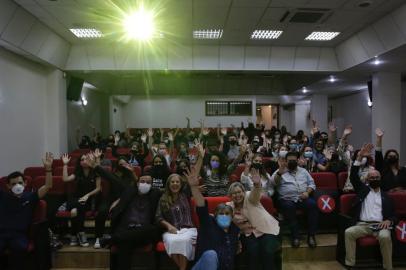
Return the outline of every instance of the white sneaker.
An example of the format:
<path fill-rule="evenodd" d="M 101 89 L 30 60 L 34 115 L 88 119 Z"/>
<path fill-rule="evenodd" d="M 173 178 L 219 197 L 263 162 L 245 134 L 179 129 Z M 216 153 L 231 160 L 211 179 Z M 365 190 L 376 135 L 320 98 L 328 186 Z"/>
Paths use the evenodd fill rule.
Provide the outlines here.
<path fill-rule="evenodd" d="M 71 237 L 70 235 L 70 246 L 77 246 L 78 244 L 77 237 L 72 235 Z"/>
<path fill-rule="evenodd" d="M 88 247 L 89 245 L 86 234 L 83 232 L 81 232 L 77 234 L 77 236 L 80 246 L 84 247 Z"/>
<path fill-rule="evenodd" d="M 98 238 L 96 238 L 94 246 L 95 249 L 100 249 L 101 247 L 100 243 L 100 239 Z"/>

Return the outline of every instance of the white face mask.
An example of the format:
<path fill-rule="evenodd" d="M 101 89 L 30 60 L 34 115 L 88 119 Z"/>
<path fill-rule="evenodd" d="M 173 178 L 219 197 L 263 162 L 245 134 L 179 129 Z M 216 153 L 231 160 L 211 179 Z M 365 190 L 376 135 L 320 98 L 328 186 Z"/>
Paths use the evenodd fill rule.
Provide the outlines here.
<path fill-rule="evenodd" d="M 149 192 L 151 188 L 151 184 L 145 183 L 139 183 L 138 185 L 138 189 L 141 194 L 145 194 Z"/>
<path fill-rule="evenodd" d="M 12 191 L 15 195 L 19 195 L 23 193 L 24 189 L 24 186 L 20 184 L 17 184 L 13 186 L 11 190 L 12 190 Z"/>
<path fill-rule="evenodd" d="M 363 157 L 361 161 L 361 165 L 364 166 L 365 166 L 367 162 L 367 158 L 365 157 Z"/>
<path fill-rule="evenodd" d="M 284 158 L 285 158 L 288 152 L 289 151 L 279 151 L 279 157 Z"/>

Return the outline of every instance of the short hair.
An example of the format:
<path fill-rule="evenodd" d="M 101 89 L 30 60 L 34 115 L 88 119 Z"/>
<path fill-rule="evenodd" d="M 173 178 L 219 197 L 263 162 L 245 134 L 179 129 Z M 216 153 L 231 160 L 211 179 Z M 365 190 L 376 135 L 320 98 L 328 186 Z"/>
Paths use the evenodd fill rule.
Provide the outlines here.
<path fill-rule="evenodd" d="M 214 211 L 215 216 L 217 216 L 219 212 L 224 210 L 228 210 L 232 213 L 230 214 L 233 215 L 233 211 L 234 212 L 232 207 L 231 206 L 224 203 L 221 203 L 217 205 L 215 209 L 215 213 Z"/>
<path fill-rule="evenodd" d="M 10 180 L 18 177 L 22 177 L 25 182 L 25 178 L 24 176 L 21 172 L 17 171 L 11 173 L 7 176 L 6 180 L 7 178 L 7 183 L 10 183 Z"/>
<path fill-rule="evenodd" d="M 298 152 L 294 152 L 292 151 L 287 153 L 285 158 L 287 159 L 289 156 L 293 156 L 297 158 L 299 158 L 299 153 Z"/>

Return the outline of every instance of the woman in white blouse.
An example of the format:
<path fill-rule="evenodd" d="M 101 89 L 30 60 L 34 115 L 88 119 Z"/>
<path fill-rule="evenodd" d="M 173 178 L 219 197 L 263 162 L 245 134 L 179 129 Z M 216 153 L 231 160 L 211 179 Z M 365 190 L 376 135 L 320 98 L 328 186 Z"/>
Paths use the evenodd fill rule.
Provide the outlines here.
<path fill-rule="evenodd" d="M 260 177 L 260 182 L 262 190 L 262 194 L 272 197 L 274 193 L 274 188 L 271 182 L 271 177 L 264 168 L 262 155 L 258 153 L 253 155 L 252 159 L 247 156 L 245 164 L 245 169 L 241 175 L 240 181 L 248 191 L 253 189 L 253 185 L 252 174 L 253 170 L 258 170 Z"/>

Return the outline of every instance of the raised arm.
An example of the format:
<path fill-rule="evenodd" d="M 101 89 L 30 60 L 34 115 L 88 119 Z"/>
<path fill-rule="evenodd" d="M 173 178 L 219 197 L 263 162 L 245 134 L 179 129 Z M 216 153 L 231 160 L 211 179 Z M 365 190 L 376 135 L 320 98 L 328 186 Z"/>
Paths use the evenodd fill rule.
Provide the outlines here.
<path fill-rule="evenodd" d="M 199 188 L 199 172 L 195 169 L 197 168 L 192 168 L 191 170 L 187 169 L 187 173 L 185 173 L 185 175 L 187 178 L 188 183 L 191 189 L 192 195 L 195 201 L 197 207 L 204 207 L 205 205 L 205 201 L 203 196 Z"/>
<path fill-rule="evenodd" d="M 63 162 L 63 173 L 62 178 L 64 182 L 74 181 L 73 180 L 75 179 L 75 175 L 74 174 L 70 175 L 68 175 L 68 168 L 67 170 L 68 164 L 71 158 L 67 155 L 69 154 L 63 154 L 61 158 Z"/>
<path fill-rule="evenodd" d="M 154 153 L 152 148 L 153 142 L 153 137 L 154 133 L 152 129 L 153 128 L 149 128 L 147 132 L 148 136 L 148 147 L 151 152 L 152 155 L 155 155 L 155 153 Z"/>
<path fill-rule="evenodd" d="M 252 172 L 252 174 L 253 190 L 250 192 L 248 200 L 253 204 L 256 205 L 261 202 L 260 201 L 262 189 L 261 184 L 261 177 L 258 170 L 257 169 L 253 169 Z"/>
<path fill-rule="evenodd" d="M 45 183 L 38 191 L 38 196 L 40 199 L 43 198 L 52 187 L 53 183 L 52 178 L 52 169 L 53 157 L 52 153 L 48 152 L 47 152 L 45 156 L 42 160 L 45 170 L 46 174 Z"/>
<path fill-rule="evenodd" d="M 287 161 L 283 158 L 279 158 L 278 161 L 279 168 L 278 169 L 273 175 L 271 179 L 271 180 L 275 186 L 277 186 L 281 184 L 282 179 L 282 175 L 288 171 L 287 165 Z"/>
<path fill-rule="evenodd" d="M 336 145 L 337 137 L 337 128 L 334 123 L 335 122 L 330 122 L 332 123 L 329 123 L 328 141 L 328 145 Z"/>
<path fill-rule="evenodd" d="M 190 118 L 188 117 L 186 117 L 187 122 L 186 133 L 188 135 L 190 131 L 191 127 L 190 126 Z"/>
<path fill-rule="evenodd" d="M 344 130 L 343 133 L 342 137 L 340 138 L 339 145 L 337 149 L 338 154 L 346 165 L 346 166 L 350 166 L 351 165 L 351 161 L 350 157 L 346 154 L 346 146 L 345 142 L 348 138 L 348 137 L 352 132 L 352 127 L 351 125 L 347 125 Z"/>
<path fill-rule="evenodd" d="M 92 133 L 92 137 L 95 142 L 97 138 L 97 133 L 96 128 L 93 124 L 89 124 L 90 129 L 91 127 Z"/>
<path fill-rule="evenodd" d="M 169 153 L 168 153 L 172 159 L 172 156 L 174 148 L 174 140 L 175 136 L 171 133 L 173 132 L 168 132 L 169 148 Z"/>
<path fill-rule="evenodd" d="M 377 128 L 375 131 L 377 137 L 376 140 L 375 162 L 375 166 L 378 171 L 382 174 L 384 167 L 384 160 L 382 152 L 382 141 L 384 133 L 381 129 Z"/>
<path fill-rule="evenodd" d="M 356 192 L 362 188 L 365 184 L 361 182 L 358 172 L 360 167 L 361 162 L 363 157 L 369 155 L 373 149 L 373 145 L 371 144 L 364 144 L 360 151 L 359 150 L 357 158 L 356 160 L 351 168 L 350 176 L 350 180 L 353 187 Z"/>
<path fill-rule="evenodd" d="M 243 158 L 248 148 L 246 144 L 242 145 L 241 145 L 239 150 L 240 150 L 239 154 L 228 167 L 227 170 L 227 175 L 229 176 L 233 173 L 235 169 L 238 165 L 239 163 Z"/>

